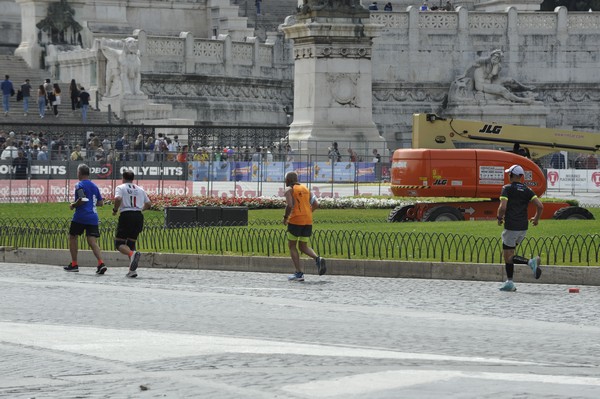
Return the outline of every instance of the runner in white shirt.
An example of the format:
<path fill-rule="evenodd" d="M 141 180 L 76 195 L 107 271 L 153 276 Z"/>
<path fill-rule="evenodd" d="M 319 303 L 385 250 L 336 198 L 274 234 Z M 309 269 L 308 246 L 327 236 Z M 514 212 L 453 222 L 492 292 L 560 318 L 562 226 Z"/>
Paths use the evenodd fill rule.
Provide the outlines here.
<path fill-rule="evenodd" d="M 115 248 L 123 254 L 128 256 L 130 261 L 129 271 L 126 276 L 131 278 L 138 277 L 136 272 L 141 254 L 136 249 L 136 243 L 138 236 L 143 229 L 144 219 L 142 212 L 143 211 L 151 208 L 151 202 L 145 191 L 137 185 L 133 184 L 134 174 L 132 170 L 125 170 L 122 175 L 122 184 L 116 187 L 113 211 L 113 216 L 120 212 L 115 241 Z"/>

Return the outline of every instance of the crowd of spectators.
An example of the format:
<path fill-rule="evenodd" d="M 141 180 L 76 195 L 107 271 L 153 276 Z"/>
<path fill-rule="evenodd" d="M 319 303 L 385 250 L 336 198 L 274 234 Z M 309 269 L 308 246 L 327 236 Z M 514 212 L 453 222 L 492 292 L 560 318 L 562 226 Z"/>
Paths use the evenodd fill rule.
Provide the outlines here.
<path fill-rule="evenodd" d="M 126 134 L 120 135 L 112 140 L 108 137 L 104 137 L 89 131 L 85 139 L 76 138 L 71 135 L 37 133 L 33 131 L 17 134 L 0 130 L 0 160 L 11 160 L 17 158 L 20 151 L 28 161 L 80 161 L 106 163 L 121 162 L 150 162 L 161 161 L 182 163 L 192 161 L 216 162 L 231 161 L 263 162 L 283 161 L 290 162 L 294 160 L 292 148 L 286 142 L 279 145 L 250 147 L 246 146 L 214 146 L 190 145 L 180 141 L 177 134 L 171 137 L 159 132 L 156 137 L 152 134 L 138 133 L 131 141 Z"/>

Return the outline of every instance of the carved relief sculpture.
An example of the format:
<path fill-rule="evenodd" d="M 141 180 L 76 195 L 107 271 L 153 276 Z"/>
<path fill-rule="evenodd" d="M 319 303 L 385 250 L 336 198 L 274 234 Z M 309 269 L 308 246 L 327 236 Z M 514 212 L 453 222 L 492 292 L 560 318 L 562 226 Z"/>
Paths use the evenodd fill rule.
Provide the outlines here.
<path fill-rule="evenodd" d="M 123 40 L 114 40 L 102 39 L 101 48 L 107 59 L 106 74 L 106 87 L 105 96 L 112 97 L 121 94 L 131 94 L 136 95 L 143 94 L 140 89 L 141 77 L 141 62 L 138 47 L 137 40 L 131 37 Z"/>
<path fill-rule="evenodd" d="M 535 101 L 534 87 L 524 85 L 512 78 L 503 78 L 499 77 L 503 55 L 502 50 L 493 50 L 488 57 L 482 58 L 478 60 L 468 69 L 464 75 L 459 77 L 452 82 L 449 93 L 449 103 L 458 102 L 462 103 L 480 100 L 484 100 L 488 102 L 502 102 L 502 100 L 513 102 L 530 104 Z"/>

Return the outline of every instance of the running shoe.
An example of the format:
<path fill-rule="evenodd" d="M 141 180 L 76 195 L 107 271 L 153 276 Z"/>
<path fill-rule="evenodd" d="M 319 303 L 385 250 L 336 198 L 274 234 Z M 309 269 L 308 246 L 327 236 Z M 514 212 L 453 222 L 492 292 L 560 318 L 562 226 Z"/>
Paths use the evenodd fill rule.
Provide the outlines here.
<path fill-rule="evenodd" d="M 137 277 L 137 272 L 135 271 L 130 270 L 126 275 L 126 277 L 130 278 L 134 278 Z"/>
<path fill-rule="evenodd" d="M 141 257 L 141 253 L 137 251 L 134 251 L 132 256 L 130 258 L 130 264 L 129 269 L 130 271 L 134 271 L 137 269 L 140 257 Z"/>
<path fill-rule="evenodd" d="M 317 257 L 316 260 L 316 264 L 319 277 L 325 274 L 327 270 L 326 266 L 326 262 L 324 258 L 320 257 Z"/>
<path fill-rule="evenodd" d="M 541 258 L 538 256 L 535 257 L 530 259 L 528 262 L 529 267 L 532 269 L 535 279 L 539 279 L 542 273 L 542 272 L 540 268 Z"/>
<path fill-rule="evenodd" d="M 73 266 L 70 264 L 62 268 L 68 272 L 79 272 L 79 270 L 78 266 Z"/>
<path fill-rule="evenodd" d="M 97 268 L 96 274 L 99 275 L 103 275 L 107 270 L 107 268 L 103 262 L 102 264 L 98 265 Z"/>
<path fill-rule="evenodd" d="M 517 290 L 515 285 L 514 285 L 513 281 L 509 280 L 507 280 L 502 286 L 502 287 L 498 290 L 503 291 L 513 292 Z"/>
<path fill-rule="evenodd" d="M 305 273 L 297 272 L 293 274 L 288 276 L 288 280 L 291 281 L 300 281 L 300 282 L 304 281 L 304 274 Z"/>

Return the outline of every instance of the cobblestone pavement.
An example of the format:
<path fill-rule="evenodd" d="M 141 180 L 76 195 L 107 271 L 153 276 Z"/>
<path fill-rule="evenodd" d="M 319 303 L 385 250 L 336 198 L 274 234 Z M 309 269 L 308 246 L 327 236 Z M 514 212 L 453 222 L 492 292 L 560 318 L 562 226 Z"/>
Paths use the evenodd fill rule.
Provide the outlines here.
<path fill-rule="evenodd" d="M 582 287 L 579 294 L 569 294 L 567 286 L 517 283 L 517 293 L 498 292 L 499 283 L 375 278 L 310 275 L 304 283 L 287 282 L 285 275 L 256 273 L 148 269 L 140 268 L 138 279 L 125 279 L 125 269 L 110 268 L 105 276 L 94 276 L 94 268 L 84 268 L 78 273 L 64 273 L 60 267 L 0 263 L 0 397 L 19 398 L 470 398 L 600 398 L 600 307 L 600 287 Z"/>

